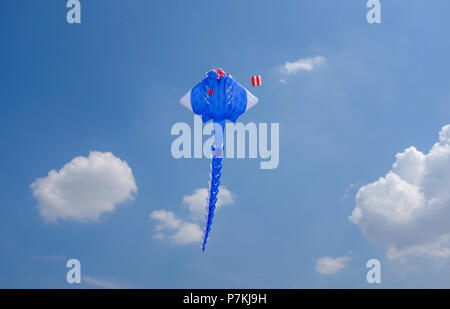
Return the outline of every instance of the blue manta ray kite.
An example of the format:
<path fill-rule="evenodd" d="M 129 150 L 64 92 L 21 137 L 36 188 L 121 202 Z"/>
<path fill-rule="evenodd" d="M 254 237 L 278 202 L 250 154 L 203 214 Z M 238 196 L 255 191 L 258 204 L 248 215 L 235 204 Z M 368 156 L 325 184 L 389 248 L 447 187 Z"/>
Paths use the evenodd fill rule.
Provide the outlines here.
<path fill-rule="evenodd" d="M 210 232 L 219 190 L 223 152 L 223 135 L 226 119 L 235 122 L 239 116 L 258 103 L 258 99 L 221 69 L 216 69 L 208 72 L 205 78 L 180 99 L 181 104 L 195 113 L 202 116 L 202 121 L 206 122 L 212 119 L 214 126 L 214 133 L 215 139 L 212 149 L 211 178 L 206 218 L 202 244 L 202 251 L 204 251 L 209 233 Z"/>

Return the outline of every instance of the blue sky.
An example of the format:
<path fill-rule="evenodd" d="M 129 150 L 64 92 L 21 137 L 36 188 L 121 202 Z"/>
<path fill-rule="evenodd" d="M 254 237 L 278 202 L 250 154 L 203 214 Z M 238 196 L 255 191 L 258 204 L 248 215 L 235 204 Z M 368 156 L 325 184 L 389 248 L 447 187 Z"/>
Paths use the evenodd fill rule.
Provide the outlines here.
<path fill-rule="evenodd" d="M 390 170 L 397 154 L 412 146 L 425 153 L 437 142 L 440 129 L 449 122 L 450 112 L 448 82 L 450 44 L 448 38 L 450 2 L 444 1 L 382 1 L 382 24 L 366 23 L 366 1 L 226 1 L 82 1 L 82 24 L 67 24 L 65 1 L 1 1 L 0 6 L 0 141 L 1 145 L 0 160 L 0 288 L 75 288 L 66 282 L 66 261 L 72 257 L 81 260 L 82 276 L 90 278 L 77 287 L 184 288 L 357 288 L 450 287 L 450 266 L 445 258 L 418 257 L 404 262 L 388 258 L 382 242 L 373 241 L 378 235 L 361 233 L 361 228 L 348 219 L 355 207 L 355 196 L 360 187 L 376 181 Z M 182 198 L 208 185 L 209 159 L 174 159 L 169 151 L 174 138 L 169 132 L 175 122 L 193 123 L 193 115 L 179 104 L 179 98 L 204 77 L 205 71 L 220 66 L 260 98 L 260 104 L 239 118 L 240 122 L 278 122 L 280 126 L 280 163 L 277 169 L 261 170 L 256 159 L 229 159 L 224 162 L 222 183 L 232 192 L 234 202 L 216 212 L 212 237 L 204 254 L 197 243 L 180 246 L 154 237 L 157 223 L 149 217 L 153 211 L 163 209 L 183 219 L 189 216 Z M 40 213 L 31 184 L 79 156 L 87 157 L 90 151 L 109 152 L 128 163 L 138 188 L 133 200 L 122 203 L 92 223 L 69 220 L 46 222 Z M 313 70 L 287 75 L 279 70 L 283 64 L 317 56 L 326 57 L 326 62 Z M 332 275 L 320 274 L 316 262 L 326 256 L 348 258 L 342 270 Z M 374 286 L 366 282 L 366 260 L 378 258 L 382 265 L 382 285 Z M 257 74 L 263 77 L 263 87 L 251 87 L 250 77 Z"/>

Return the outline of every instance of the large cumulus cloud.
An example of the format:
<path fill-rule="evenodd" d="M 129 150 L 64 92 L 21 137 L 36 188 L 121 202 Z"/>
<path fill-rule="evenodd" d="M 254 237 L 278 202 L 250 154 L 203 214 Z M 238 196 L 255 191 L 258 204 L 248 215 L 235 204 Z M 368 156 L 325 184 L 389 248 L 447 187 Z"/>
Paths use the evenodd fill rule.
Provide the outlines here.
<path fill-rule="evenodd" d="M 356 196 L 356 206 L 348 220 L 360 227 L 364 235 L 373 242 L 386 248 L 388 257 L 392 259 L 402 259 L 408 256 L 420 256 L 450 258 L 450 125 L 445 125 L 439 133 L 439 142 L 435 143 L 428 153 L 423 153 L 414 147 L 410 147 L 403 152 L 396 155 L 396 160 L 388 173 L 374 182 L 360 188 Z"/>
<path fill-rule="evenodd" d="M 47 177 L 38 179 L 31 185 L 33 195 L 38 201 L 39 212 L 45 221 L 54 222 L 60 219 L 85 222 L 97 220 L 101 214 L 114 211 L 117 205 L 133 198 L 133 194 L 137 192 L 137 187 L 131 169 L 126 162 L 116 157 L 110 152 L 101 152 L 93 151 L 86 157 L 80 156 L 73 159 L 62 167 L 59 171 L 51 170 Z"/>

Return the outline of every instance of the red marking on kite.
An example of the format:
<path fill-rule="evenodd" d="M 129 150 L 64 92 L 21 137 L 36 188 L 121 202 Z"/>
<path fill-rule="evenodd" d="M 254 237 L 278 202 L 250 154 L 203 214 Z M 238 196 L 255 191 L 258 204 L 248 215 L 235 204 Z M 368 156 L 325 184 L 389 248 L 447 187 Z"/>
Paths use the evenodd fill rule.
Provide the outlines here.
<path fill-rule="evenodd" d="M 226 73 L 220 68 L 219 68 L 215 70 L 216 72 L 219 76 L 217 79 L 223 78 L 221 77 Z"/>
<path fill-rule="evenodd" d="M 211 96 L 213 92 L 213 90 L 209 90 L 209 96 Z"/>

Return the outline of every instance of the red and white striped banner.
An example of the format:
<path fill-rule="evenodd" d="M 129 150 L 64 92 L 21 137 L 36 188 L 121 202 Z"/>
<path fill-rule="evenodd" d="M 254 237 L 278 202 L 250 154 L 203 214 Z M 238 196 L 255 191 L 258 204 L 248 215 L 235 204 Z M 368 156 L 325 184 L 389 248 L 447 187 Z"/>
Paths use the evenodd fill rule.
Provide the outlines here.
<path fill-rule="evenodd" d="M 261 76 L 252 76 L 252 85 L 255 86 L 260 86 L 262 85 L 262 81 Z"/>

